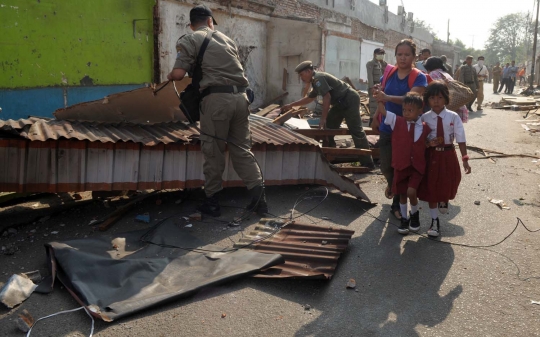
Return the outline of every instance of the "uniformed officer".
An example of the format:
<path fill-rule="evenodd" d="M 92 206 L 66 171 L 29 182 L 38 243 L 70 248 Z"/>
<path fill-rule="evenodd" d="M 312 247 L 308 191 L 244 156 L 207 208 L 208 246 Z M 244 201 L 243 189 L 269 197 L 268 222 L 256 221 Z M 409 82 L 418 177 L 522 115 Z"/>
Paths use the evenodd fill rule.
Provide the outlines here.
<path fill-rule="evenodd" d="M 499 80 L 500 82 L 502 72 L 502 68 L 500 66 L 500 62 L 497 62 L 492 71 L 493 77 L 493 92 L 494 94 L 498 94 Z"/>
<path fill-rule="evenodd" d="M 295 70 L 299 75 L 301 79 L 304 83 L 311 83 L 313 89 L 309 92 L 308 96 L 284 106 L 283 110 L 288 110 L 294 106 L 305 105 L 314 101 L 318 95 L 323 97 L 322 113 L 319 125 L 319 129 L 338 129 L 344 118 L 346 122 L 354 142 L 356 148 L 369 149 L 369 144 L 367 140 L 366 135 L 362 127 L 360 113 L 360 97 L 356 91 L 350 88 L 348 84 L 325 72 L 315 72 L 311 61 L 304 61 L 297 66 Z M 367 155 L 362 155 L 359 159 L 362 166 L 373 168 L 374 164 L 371 156 Z M 335 141 L 331 136 L 330 146 L 335 146 Z"/>
<path fill-rule="evenodd" d="M 367 62 L 366 65 L 368 80 L 368 93 L 369 97 L 370 119 L 369 125 L 371 125 L 372 119 L 377 109 L 377 100 L 373 96 L 372 90 L 375 85 L 380 84 L 381 78 L 387 65 L 387 63 L 383 60 L 384 58 L 385 52 L 383 48 L 376 48 L 374 51 L 373 59 Z"/>
<path fill-rule="evenodd" d="M 474 94 L 474 98 L 466 105 L 469 111 L 474 112 L 472 109 L 472 105 L 476 98 L 478 83 L 477 73 L 472 66 L 473 56 L 468 55 L 464 65 L 460 67 L 459 78 L 458 80 L 470 88 Z"/>
<path fill-rule="evenodd" d="M 177 43 L 177 56 L 174 68 L 167 77 L 170 80 L 181 80 L 194 65 L 200 48 L 209 30 L 214 31 L 212 38 L 206 49 L 203 59 L 200 86 L 203 97 L 200 106 L 201 149 L 205 159 L 203 166 L 206 200 L 197 209 L 203 213 L 218 217 L 221 213 L 217 193 L 222 190 L 222 177 L 225 167 L 225 155 L 226 143 L 213 137 L 229 141 L 228 151 L 235 171 L 251 192 L 252 200 L 248 208 L 262 214 L 268 211 L 261 173 L 250 150 L 251 140 L 248 117 L 250 113 L 248 108 L 249 102 L 245 92 L 248 86 L 248 82 L 241 64 L 237 47 L 234 41 L 222 33 L 214 30 L 215 21 L 209 8 L 200 4 L 190 10 L 190 27 L 194 32 L 179 39 Z"/>

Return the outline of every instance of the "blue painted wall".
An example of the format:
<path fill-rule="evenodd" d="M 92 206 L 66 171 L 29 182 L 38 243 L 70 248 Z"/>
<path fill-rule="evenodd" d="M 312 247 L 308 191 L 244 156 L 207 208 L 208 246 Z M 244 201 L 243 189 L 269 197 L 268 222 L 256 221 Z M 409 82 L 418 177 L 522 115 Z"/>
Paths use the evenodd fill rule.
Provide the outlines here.
<path fill-rule="evenodd" d="M 2 110 L 0 117 L 1 120 L 26 118 L 30 116 L 52 117 L 55 110 L 83 102 L 97 100 L 101 99 L 110 94 L 132 90 L 143 87 L 142 83 L 141 85 L 94 86 L 90 87 L 56 87 L 14 90 L 0 90 L 0 107 Z"/>

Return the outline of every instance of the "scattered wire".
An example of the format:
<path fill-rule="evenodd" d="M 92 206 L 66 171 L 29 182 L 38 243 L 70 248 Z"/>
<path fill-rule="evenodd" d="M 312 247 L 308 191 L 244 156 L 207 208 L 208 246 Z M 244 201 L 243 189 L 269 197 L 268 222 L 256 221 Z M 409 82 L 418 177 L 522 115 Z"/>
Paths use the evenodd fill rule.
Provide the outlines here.
<path fill-rule="evenodd" d="M 93 335 L 94 329 L 94 320 L 93 316 L 89 313 L 88 309 L 84 306 L 78 308 L 69 310 L 62 311 L 46 316 L 40 318 L 36 320 L 34 324 L 32 325 L 27 333 L 26 337 L 29 337 L 33 328 L 34 328 L 37 323 L 38 322 L 45 319 L 58 315 L 72 312 L 80 310 L 84 310 L 91 319 L 92 323 L 91 324 L 91 330 L 89 336 L 90 337 L 94 336 Z"/>
<path fill-rule="evenodd" d="M 533 230 L 528 228 L 522 220 L 517 216 L 517 221 L 514 227 L 511 232 L 498 242 L 492 244 L 484 245 L 472 245 L 439 240 L 434 239 L 426 235 L 414 232 L 411 232 L 418 236 L 426 238 L 434 242 L 455 246 L 458 246 L 468 248 L 485 250 L 491 252 L 501 255 L 509 261 L 516 267 L 517 271 L 516 277 L 522 281 L 526 281 L 530 279 L 540 279 L 540 277 L 535 276 L 524 278 L 520 278 L 521 270 L 517 264 L 509 257 L 499 252 L 494 251 L 486 248 L 494 247 L 501 244 L 514 234 L 520 225 L 524 228 L 527 232 L 532 233 L 540 232 L 540 229 Z M 383 220 L 372 214 L 368 210 L 361 208 L 366 214 L 380 222 L 392 225 L 398 229 L 399 225 L 398 225 L 389 220 Z"/>

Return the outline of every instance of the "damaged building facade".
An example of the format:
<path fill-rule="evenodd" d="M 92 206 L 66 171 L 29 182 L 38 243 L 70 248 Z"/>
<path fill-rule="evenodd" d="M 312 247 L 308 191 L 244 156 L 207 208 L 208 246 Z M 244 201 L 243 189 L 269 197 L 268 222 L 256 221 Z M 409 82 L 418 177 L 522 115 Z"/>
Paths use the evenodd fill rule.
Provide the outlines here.
<path fill-rule="evenodd" d="M 40 116 L 51 117 L 54 110 L 82 102 L 100 99 L 110 94 L 145 86 L 162 81 L 173 66 L 176 53 L 175 45 L 178 38 L 188 32 L 189 11 L 195 3 L 203 3 L 212 9 L 219 24 L 216 28 L 236 40 L 249 81 L 257 95 L 253 107 L 259 107 L 286 92 L 285 103 L 301 97 L 303 86 L 293 68 L 303 60 L 310 59 L 321 69 L 341 78 L 347 76 L 357 88 L 364 88 L 367 77 L 365 65 L 372 57 L 373 49 L 383 47 L 386 51 L 386 61 L 394 63 L 394 47 L 401 39 L 412 38 L 420 48 L 433 48 L 433 36 L 423 29 L 415 28 L 411 14 L 392 14 L 386 6 L 380 6 L 368 0 L 234 0 L 226 1 L 128 0 L 88 2 L 77 0 L 67 2 L 58 0 L 27 2 L 7 0 L 0 10 L 4 36 L 0 53 L 3 70 L 0 76 L 0 106 L 3 110 L 0 119 L 14 119 Z M 449 54 L 449 63 L 455 55 Z"/>

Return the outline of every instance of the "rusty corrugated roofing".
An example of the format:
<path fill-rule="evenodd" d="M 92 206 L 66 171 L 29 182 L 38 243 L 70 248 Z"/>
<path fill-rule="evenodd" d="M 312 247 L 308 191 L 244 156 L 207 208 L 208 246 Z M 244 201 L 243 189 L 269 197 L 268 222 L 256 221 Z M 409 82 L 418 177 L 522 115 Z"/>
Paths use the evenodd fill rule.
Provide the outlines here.
<path fill-rule="evenodd" d="M 29 140 L 36 141 L 67 139 L 87 140 L 92 142 L 115 143 L 120 141 L 140 143 L 147 146 L 154 146 L 161 143 L 165 144 L 174 143 L 189 143 L 194 138 L 198 138 L 199 134 L 198 130 L 181 122 L 174 122 L 154 124 L 114 124 L 47 119 L 31 118 L 29 119 L 0 121 L 0 130 L 9 131 Z M 273 124 L 270 119 L 251 114 L 250 121 L 253 142 L 260 144 L 284 145 L 289 144 L 301 144 L 318 145 L 317 141 L 294 132 L 285 127 Z"/>
<path fill-rule="evenodd" d="M 283 227 L 274 235 L 264 240 L 251 245 L 250 249 L 264 253 L 281 254 L 285 259 L 285 263 L 262 271 L 254 276 L 261 278 L 303 278 L 330 279 L 333 275 L 337 266 L 339 257 L 346 249 L 354 231 L 331 226 L 326 227 L 303 224 L 293 222 Z M 238 248 L 254 240 L 265 238 L 273 233 L 276 225 L 283 225 L 284 220 L 273 220 L 263 219 L 260 225 L 244 239 L 237 244 Z"/>

